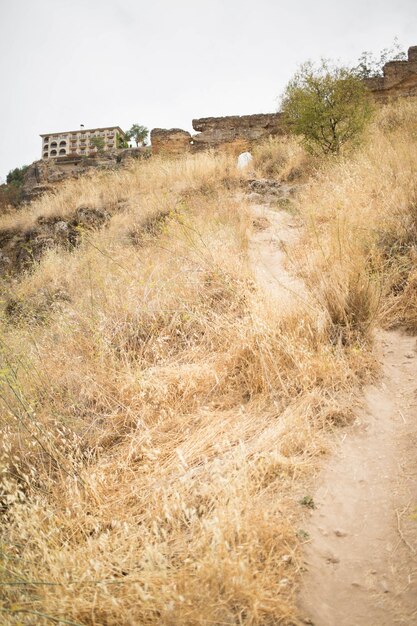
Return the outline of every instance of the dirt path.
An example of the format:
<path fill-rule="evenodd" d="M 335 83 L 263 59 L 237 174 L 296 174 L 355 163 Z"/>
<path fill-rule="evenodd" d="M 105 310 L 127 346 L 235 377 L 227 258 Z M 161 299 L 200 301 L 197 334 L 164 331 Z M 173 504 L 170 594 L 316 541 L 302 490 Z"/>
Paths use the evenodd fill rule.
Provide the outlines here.
<path fill-rule="evenodd" d="M 377 339 L 382 371 L 379 383 L 365 389 L 363 407 L 358 412 L 354 425 L 336 435 L 334 455 L 326 461 L 317 482 L 319 486 L 313 497 L 315 508 L 304 523 L 310 539 L 305 546 L 303 579 L 298 601 L 302 622 L 319 626 L 374 626 L 417 625 L 417 339 L 396 331 L 380 333 Z M 296 218 L 284 211 L 274 211 L 263 205 L 253 205 L 255 233 L 250 244 L 251 260 L 259 282 L 278 299 L 281 307 L 290 307 L 294 299 L 306 297 L 304 285 L 291 275 L 291 246 L 297 241 L 300 232 Z"/>
<path fill-rule="evenodd" d="M 334 456 L 325 466 L 319 480 L 320 486 L 314 497 L 316 507 L 305 527 L 311 539 L 305 549 L 305 572 L 300 597 L 300 608 L 306 622 L 318 626 L 386 626 L 417 624 L 417 339 L 398 332 L 380 333 L 379 342 L 383 375 L 379 383 L 366 389 L 363 409 L 359 412 L 354 426 L 342 434 Z"/>
<path fill-rule="evenodd" d="M 300 235 L 300 226 L 296 218 L 286 211 L 275 211 L 264 205 L 253 205 L 253 222 L 255 231 L 250 242 L 249 252 L 252 266 L 258 281 L 273 297 L 279 300 L 281 308 L 291 307 L 295 299 L 306 299 L 305 285 L 297 278 L 291 274 L 291 248 L 296 242 Z"/>

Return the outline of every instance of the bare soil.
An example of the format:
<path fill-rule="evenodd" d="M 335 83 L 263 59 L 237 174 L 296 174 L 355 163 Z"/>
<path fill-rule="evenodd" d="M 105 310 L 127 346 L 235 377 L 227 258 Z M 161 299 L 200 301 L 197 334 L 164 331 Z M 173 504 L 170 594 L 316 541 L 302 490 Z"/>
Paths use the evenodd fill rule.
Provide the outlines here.
<path fill-rule="evenodd" d="M 326 464 L 319 478 L 319 486 L 313 498 L 315 507 L 305 527 L 311 540 L 305 545 L 305 572 L 299 599 L 299 606 L 305 622 L 317 626 L 385 626 L 417 624 L 417 339 L 396 331 L 379 333 L 378 341 L 383 377 L 365 390 L 363 407 L 358 411 L 354 425 L 340 434 L 334 455 Z"/>
<path fill-rule="evenodd" d="M 325 460 L 310 503 L 312 507 L 304 523 L 306 535 L 302 582 L 298 602 L 301 622 L 318 626 L 388 626 L 417 624 L 417 339 L 399 331 L 381 332 L 375 338 L 381 364 L 381 376 L 378 383 L 365 389 L 362 406 L 357 409 L 354 424 L 335 434 L 333 455 Z M 264 205 L 254 205 L 254 234 L 250 246 L 251 258 L 257 280 L 279 300 L 281 307 L 290 307 L 295 298 L 305 299 L 305 285 L 291 274 L 291 248 L 300 234 L 298 219 L 285 211 L 274 211 Z"/>
<path fill-rule="evenodd" d="M 300 224 L 298 218 L 285 211 L 275 211 L 264 205 L 255 205 L 253 207 L 253 216 L 254 233 L 250 242 L 250 259 L 258 283 L 276 299 L 280 301 L 280 308 L 284 310 L 291 307 L 295 299 L 306 299 L 306 291 L 303 282 L 292 274 L 291 270 L 292 260 L 292 253 L 291 249 L 300 237 Z"/>

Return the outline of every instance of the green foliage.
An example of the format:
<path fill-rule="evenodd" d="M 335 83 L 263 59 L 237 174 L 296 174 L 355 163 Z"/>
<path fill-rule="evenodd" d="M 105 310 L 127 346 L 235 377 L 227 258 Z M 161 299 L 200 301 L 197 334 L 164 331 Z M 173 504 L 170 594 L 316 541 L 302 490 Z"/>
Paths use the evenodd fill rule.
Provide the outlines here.
<path fill-rule="evenodd" d="M 90 143 L 93 147 L 97 148 L 97 151 L 101 154 L 104 152 L 105 144 L 104 138 L 100 136 L 95 136 L 90 139 Z"/>
<path fill-rule="evenodd" d="M 128 142 L 125 138 L 119 135 L 117 137 L 117 148 L 121 149 L 129 147 Z"/>
<path fill-rule="evenodd" d="M 11 170 L 8 174 L 6 178 L 6 183 L 9 185 L 13 185 L 16 187 L 21 187 L 23 184 L 25 174 L 28 168 L 29 167 L 25 165 L 21 167 Z"/>
<path fill-rule="evenodd" d="M 314 500 L 311 496 L 307 495 L 300 499 L 299 502 L 301 505 L 311 509 L 315 509 L 316 508 Z"/>
<path fill-rule="evenodd" d="M 354 70 L 358 77 L 363 78 L 370 78 L 377 77 L 382 75 L 383 66 L 390 61 L 397 61 L 406 60 L 406 55 L 396 37 L 392 46 L 388 48 L 384 48 L 379 54 L 375 55 L 374 53 L 367 51 L 362 52 L 362 53 L 358 60 L 358 64 Z"/>
<path fill-rule="evenodd" d="M 284 116 L 284 121 L 289 130 L 295 134 L 302 136 L 308 152 L 325 154 L 338 153 L 345 144 L 358 141 L 372 113 L 372 105 L 368 90 L 354 71 L 344 67 L 333 66 L 323 60 L 318 68 L 310 62 L 303 64 L 287 86 L 282 99 L 281 110 Z"/>
<path fill-rule="evenodd" d="M 129 131 L 128 130 L 126 134 L 129 139 L 133 139 L 137 146 L 142 145 L 146 145 L 146 142 L 149 131 L 145 126 L 140 125 L 136 123 L 137 124 L 133 124 Z"/>

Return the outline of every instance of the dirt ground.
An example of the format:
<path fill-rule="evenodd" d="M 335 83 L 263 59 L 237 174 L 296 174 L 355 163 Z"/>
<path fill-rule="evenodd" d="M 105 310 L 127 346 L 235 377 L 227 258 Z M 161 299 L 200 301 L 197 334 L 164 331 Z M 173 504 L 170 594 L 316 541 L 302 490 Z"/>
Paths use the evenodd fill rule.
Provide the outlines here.
<path fill-rule="evenodd" d="M 376 339 L 382 373 L 378 383 L 367 388 L 353 425 L 338 432 L 335 437 L 333 454 L 324 461 L 312 498 L 310 513 L 305 522 L 306 537 L 302 581 L 298 602 L 301 622 L 318 626 L 388 626 L 417 624 L 417 339 L 399 331 L 381 332 Z M 291 273 L 291 248 L 300 235 L 298 219 L 285 211 L 274 211 L 264 205 L 253 205 L 255 232 L 250 245 L 250 253 L 257 280 L 279 300 L 281 308 L 290 307 L 294 300 L 306 297 L 305 286 Z"/>
<path fill-rule="evenodd" d="M 318 626 L 386 626 L 417 624 L 417 339 L 397 331 L 380 333 L 378 339 L 383 376 L 379 382 L 365 390 L 363 407 L 358 411 L 354 426 L 341 434 L 332 457 L 323 468 L 314 497 L 315 508 L 305 526 L 311 540 L 305 546 L 305 572 L 298 602 L 306 623 Z"/>

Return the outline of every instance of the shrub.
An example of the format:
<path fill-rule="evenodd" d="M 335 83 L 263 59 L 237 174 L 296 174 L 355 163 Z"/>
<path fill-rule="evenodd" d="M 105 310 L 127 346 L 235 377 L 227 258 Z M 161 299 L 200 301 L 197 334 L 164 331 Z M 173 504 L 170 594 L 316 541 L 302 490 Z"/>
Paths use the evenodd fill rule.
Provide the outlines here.
<path fill-rule="evenodd" d="M 24 180 L 24 176 L 28 168 L 29 167 L 25 165 L 19 168 L 18 167 L 14 169 L 9 172 L 6 178 L 6 183 L 14 185 L 16 187 L 22 187 Z"/>
<path fill-rule="evenodd" d="M 343 67 L 332 66 L 323 60 L 317 69 L 311 62 L 304 63 L 287 86 L 282 101 L 282 110 L 285 122 L 290 131 L 303 137 L 306 148 L 313 153 L 338 153 L 344 144 L 357 142 L 371 116 L 372 108 L 370 97 L 366 87 L 354 71 Z"/>

